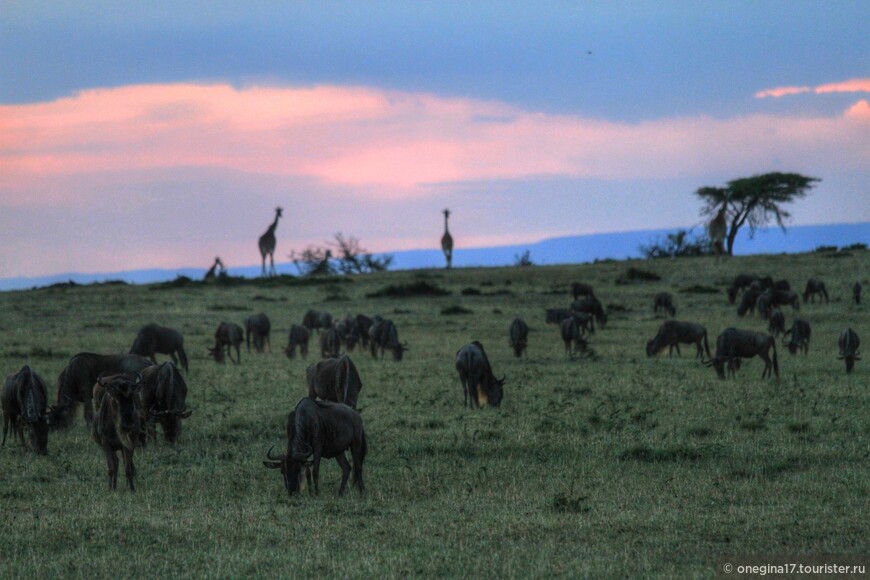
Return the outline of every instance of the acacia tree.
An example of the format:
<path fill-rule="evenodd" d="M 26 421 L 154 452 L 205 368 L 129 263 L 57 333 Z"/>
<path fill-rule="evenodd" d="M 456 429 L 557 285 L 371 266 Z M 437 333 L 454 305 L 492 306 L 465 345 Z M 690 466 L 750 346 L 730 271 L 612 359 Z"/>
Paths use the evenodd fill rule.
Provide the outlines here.
<path fill-rule="evenodd" d="M 740 228 L 747 224 L 750 229 L 750 236 L 754 236 L 756 229 L 769 223 L 773 218 L 785 232 L 785 220 L 790 217 L 790 213 L 783 209 L 782 205 L 804 197 L 819 179 L 798 174 L 773 172 L 766 174 L 732 180 L 724 188 L 712 187 L 703 187 L 694 192 L 705 204 L 701 211 L 701 215 L 714 216 L 726 203 L 728 227 L 726 253 L 732 256 L 734 241 Z"/>

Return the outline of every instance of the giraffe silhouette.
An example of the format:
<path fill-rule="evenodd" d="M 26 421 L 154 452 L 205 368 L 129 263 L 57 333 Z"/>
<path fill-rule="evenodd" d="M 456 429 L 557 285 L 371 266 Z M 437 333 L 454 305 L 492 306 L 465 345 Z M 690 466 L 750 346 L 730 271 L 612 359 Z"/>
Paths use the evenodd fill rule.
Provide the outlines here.
<path fill-rule="evenodd" d="M 220 258 L 221 257 L 216 257 L 214 263 L 204 276 L 204 281 L 210 281 L 215 279 L 217 275 L 221 274 L 225 271 L 225 267 Z M 218 266 L 220 269 L 218 272 Z"/>
<path fill-rule="evenodd" d="M 259 239 L 259 248 L 262 259 L 262 276 L 272 276 L 276 275 L 274 263 L 274 253 L 276 246 L 275 230 L 279 219 L 282 215 L 282 208 L 277 206 L 276 211 L 275 219 L 264 234 Z M 266 267 L 266 256 L 269 255 L 270 265 L 268 273 Z"/>
<path fill-rule="evenodd" d="M 725 201 L 715 217 L 708 223 L 707 227 L 708 235 L 711 241 L 712 249 L 717 261 L 725 254 L 725 239 L 727 235 L 727 224 L 726 219 L 727 205 L 727 201 Z"/>
<path fill-rule="evenodd" d="M 446 259 L 447 268 L 452 268 L 452 255 L 454 243 L 448 228 L 448 221 L 450 213 L 449 209 L 443 210 L 445 231 L 441 241 L 441 247 Z"/>

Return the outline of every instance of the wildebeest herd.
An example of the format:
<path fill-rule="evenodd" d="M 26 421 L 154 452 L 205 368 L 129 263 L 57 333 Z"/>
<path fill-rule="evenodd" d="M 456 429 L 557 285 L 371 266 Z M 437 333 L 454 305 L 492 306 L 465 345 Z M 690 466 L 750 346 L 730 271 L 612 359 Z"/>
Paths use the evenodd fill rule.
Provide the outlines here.
<path fill-rule="evenodd" d="M 172 445 L 180 438 L 182 422 L 193 414 L 186 404 L 188 385 L 178 366 L 189 373 L 182 334 L 174 329 L 148 323 L 139 330 L 128 354 L 77 353 L 58 375 L 56 401 L 50 406 L 46 382 L 27 364 L 7 378 L 1 396 L 4 419 L 3 445 L 10 427 L 25 448 L 29 445 L 37 454 L 46 454 L 49 430 L 69 427 L 80 403 L 93 440 L 105 454 L 110 489 L 116 489 L 119 464 L 117 452 L 121 451 L 128 489 L 135 490 L 134 451 L 156 437 L 156 426 L 160 424 L 165 440 Z M 401 341 L 394 321 L 379 316 L 349 315 L 335 321 L 330 313 L 308 310 L 299 325 L 292 324 L 284 352 L 288 358 L 308 357 L 310 336 L 317 334 L 321 359 L 307 367 L 305 375 L 308 392 L 286 417 L 286 449 L 277 455 L 269 448 L 264 466 L 280 470 L 288 493 L 298 492 L 305 482 L 318 494 L 320 459 L 335 458 L 342 472 L 339 494 L 343 494 L 350 474 L 359 492 L 364 493 L 363 466 L 367 451 L 366 435 L 358 405 L 364 382 L 350 356 L 358 345 L 379 360 L 388 352 L 399 363 L 410 347 Z M 793 354 L 808 354 L 812 329 L 806 318 L 795 318 L 787 329 L 783 307 L 800 312 L 800 299 L 787 281 L 745 274 L 736 277 L 725 292 L 739 317 L 754 313 L 768 321 L 769 334 L 730 327 L 718 334 L 712 354 L 705 325 L 694 322 L 665 319 L 654 337 L 646 342 L 646 356 L 681 354 L 679 345 L 694 345 L 703 364 L 714 368 L 720 379 L 735 375 L 745 360 L 758 356 L 764 363 L 762 378 L 781 376 L 775 338 L 782 335 L 782 344 Z M 607 311 L 589 284 L 572 284 L 570 307 L 546 309 L 545 322 L 556 325 L 568 357 L 593 354 L 589 344 L 595 331 L 607 328 Z M 463 390 L 463 405 L 473 408 L 501 405 L 506 377 L 497 378 L 482 342 L 474 341 L 457 350 L 453 363 Z M 265 312 L 246 318 L 244 327 L 232 322 L 220 322 L 214 333 L 215 345 L 207 350 L 215 362 L 241 364 L 241 344 L 245 341 L 248 353 L 271 353 L 271 322 Z M 850 374 L 860 359 L 858 334 L 846 327 L 836 339 L 840 357 Z M 516 358 L 528 357 L 529 326 L 518 316 L 508 326 L 508 344 Z M 673 295 L 662 291 L 652 296 L 653 316 L 675 317 L 677 310 Z M 827 289 L 819 279 L 808 280 L 803 296 L 804 305 L 830 300 Z M 860 304 L 861 285 L 857 282 L 852 289 L 853 302 Z M 155 354 L 168 354 L 172 362 L 156 363 Z"/>

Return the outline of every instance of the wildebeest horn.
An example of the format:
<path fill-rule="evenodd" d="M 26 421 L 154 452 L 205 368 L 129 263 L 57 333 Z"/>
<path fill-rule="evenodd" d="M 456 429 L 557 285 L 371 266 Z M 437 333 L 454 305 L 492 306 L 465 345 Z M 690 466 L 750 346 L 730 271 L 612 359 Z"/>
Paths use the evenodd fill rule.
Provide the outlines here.
<path fill-rule="evenodd" d="M 285 458 L 282 456 L 272 456 L 272 450 L 274 449 L 274 445 L 272 446 L 271 446 L 267 453 L 267 458 L 272 461 L 281 461 Z"/>
<path fill-rule="evenodd" d="M 179 418 L 183 418 L 185 419 L 190 417 L 192 413 L 192 410 L 188 409 L 184 409 L 186 410 L 177 410 L 169 412 Z"/>

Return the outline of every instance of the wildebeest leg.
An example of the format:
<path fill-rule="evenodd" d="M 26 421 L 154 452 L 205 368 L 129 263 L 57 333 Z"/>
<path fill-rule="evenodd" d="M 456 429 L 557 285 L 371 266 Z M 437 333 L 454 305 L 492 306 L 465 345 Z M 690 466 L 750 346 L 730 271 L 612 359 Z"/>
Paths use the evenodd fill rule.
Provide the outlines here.
<path fill-rule="evenodd" d="M 342 496 L 345 490 L 347 481 L 349 477 L 351 471 L 351 467 L 343 452 L 335 457 L 341 468 L 342 472 L 340 487 L 339 492 L 339 496 Z"/>
<path fill-rule="evenodd" d="M 360 494 L 363 495 L 365 491 L 363 480 L 363 466 L 362 464 L 365 447 L 365 440 L 363 440 L 363 445 L 351 449 L 353 465 L 353 482 L 357 487 Z"/>
<path fill-rule="evenodd" d="M 93 413 L 92 396 L 88 396 L 83 402 L 84 411 L 83 412 L 86 424 L 86 426 L 92 424 L 93 420 Z"/>
<path fill-rule="evenodd" d="M 762 380 L 768 376 L 772 377 L 773 371 L 772 363 L 767 353 L 761 352 L 758 356 L 764 361 L 765 365 L 762 375 Z"/>
<path fill-rule="evenodd" d="M 319 472 L 321 457 L 321 452 L 318 450 L 314 452 L 312 464 L 312 472 L 314 487 L 314 494 L 319 496 Z"/>
<path fill-rule="evenodd" d="M 681 351 L 679 345 L 679 343 L 674 343 L 674 346 L 677 352 L 679 357 L 681 357 Z"/>
<path fill-rule="evenodd" d="M 4 413 L 4 417 L 3 436 L 2 443 L 0 446 L 5 446 L 5 442 L 12 418 L 10 413 Z"/>
<path fill-rule="evenodd" d="M 106 457 L 109 483 L 109 490 L 115 490 L 117 486 L 118 458 L 115 451 L 108 447 L 104 447 L 104 452 Z"/>
<path fill-rule="evenodd" d="M 133 450 L 127 449 L 126 447 L 122 449 L 123 459 L 124 457 L 125 474 L 129 490 L 133 493 L 135 490 L 134 480 L 135 474 L 135 466 L 133 460 Z"/>
<path fill-rule="evenodd" d="M 25 439 L 24 432 L 24 422 L 21 418 L 16 418 L 14 426 L 16 430 L 19 439 L 23 449 L 27 449 L 27 443 Z"/>

